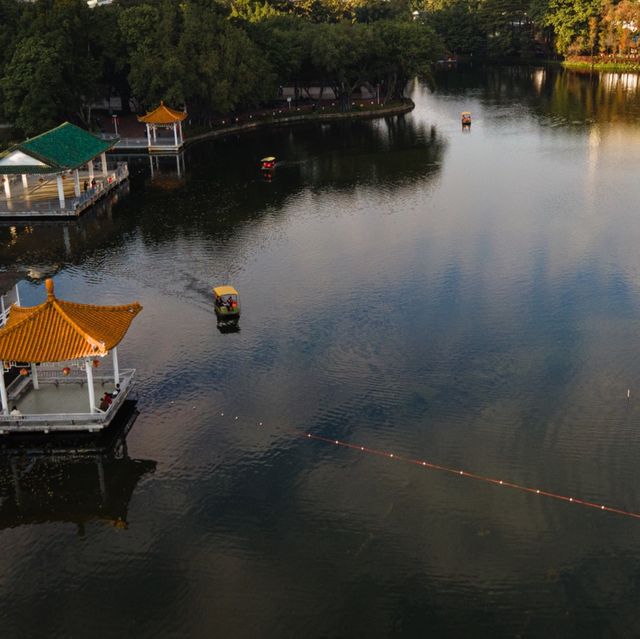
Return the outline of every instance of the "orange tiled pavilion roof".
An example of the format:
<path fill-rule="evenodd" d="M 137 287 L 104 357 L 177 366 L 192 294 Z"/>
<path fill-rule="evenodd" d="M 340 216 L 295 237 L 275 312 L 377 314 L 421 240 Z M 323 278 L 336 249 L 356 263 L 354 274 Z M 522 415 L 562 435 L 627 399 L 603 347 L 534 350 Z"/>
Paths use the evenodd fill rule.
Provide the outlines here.
<path fill-rule="evenodd" d="M 34 362 L 56 362 L 105 355 L 123 339 L 133 319 L 143 308 L 138 302 L 121 306 L 102 306 L 83 304 L 61 300 L 55 297 L 53 281 L 47 278 L 46 283 L 48 298 L 43 304 L 33 307 L 12 306 L 6 326 L 0 329 L 0 360 L 7 361 Z"/>
<path fill-rule="evenodd" d="M 170 124 L 175 122 L 182 121 L 187 117 L 187 113 L 182 111 L 178 111 L 165 106 L 162 100 L 160 104 L 157 108 L 143 116 L 138 116 L 138 121 L 151 124 Z"/>

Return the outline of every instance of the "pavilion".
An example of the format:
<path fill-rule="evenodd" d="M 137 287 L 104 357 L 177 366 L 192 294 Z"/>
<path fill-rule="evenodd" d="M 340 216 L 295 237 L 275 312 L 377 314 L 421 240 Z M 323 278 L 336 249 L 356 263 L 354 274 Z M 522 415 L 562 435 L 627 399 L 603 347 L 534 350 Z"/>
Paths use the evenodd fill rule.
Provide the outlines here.
<path fill-rule="evenodd" d="M 60 126 L 13 146 L 4 154 L 0 156 L 0 172 L 3 184 L 4 198 L 0 197 L 0 218 L 75 217 L 128 177 L 128 169 L 125 162 L 110 169 L 107 163 L 106 152 L 116 144 L 117 140 L 103 140 L 66 121 Z M 95 164 L 99 157 L 99 167 Z M 21 175 L 21 182 L 16 181 Z"/>
<path fill-rule="evenodd" d="M 121 306 L 101 306 L 64 301 L 55 297 L 53 280 L 46 279 L 47 300 L 34 308 L 12 305 L 6 325 L 0 329 L 0 372 L 14 367 L 19 369 L 19 373 L 7 387 L 4 374 L 0 374 L 0 435 L 12 432 L 98 431 L 108 426 L 129 393 L 135 371 L 131 369 L 119 370 L 117 346 L 125 336 L 132 321 L 142 308 L 138 302 Z M 110 393 L 117 385 L 121 388 L 107 408 L 98 408 L 96 391 Z M 107 354 L 111 354 L 112 370 L 99 374 L 93 374 Z M 10 414 L 10 408 L 16 406 L 18 414 Z"/>
<path fill-rule="evenodd" d="M 182 122 L 186 119 L 187 115 L 186 111 L 178 111 L 167 107 L 162 100 L 160 104 L 157 108 L 143 116 L 138 116 L 138 121 L 146 124 L 146 132 L 148 143 L 148 150 L 151 152 L 176 152 L 180 150 L 184 144 L 182 128 Z M 157 136 L 158 129 L 172 129 L 173 133 L 173 140 L 167 137 Z"/>

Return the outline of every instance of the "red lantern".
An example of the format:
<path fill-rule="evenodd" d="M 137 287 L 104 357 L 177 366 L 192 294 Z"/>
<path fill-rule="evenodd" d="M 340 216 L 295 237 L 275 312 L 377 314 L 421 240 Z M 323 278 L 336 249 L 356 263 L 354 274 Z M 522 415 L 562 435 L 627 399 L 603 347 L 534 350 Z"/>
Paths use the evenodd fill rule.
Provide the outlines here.
<path fill-rule="evenodd" d="M 25 368 L 21 368 L 20 371 L 20 375 L 23 376 L 27 376 L 28 374 L 28 370 Z"/>
<path fill-rule="evenodd" d="M 71 370 L 69 367 L 64 367 L 62 370 L 62 372 L 64 376 L 68 376 L 70 374 Z"/>
<path fill-rule="evenodd" d="M 100 360 L 96 359 L 94 359 L 92 363 L 94 368 L 98 368 L 100 364 Z"/>

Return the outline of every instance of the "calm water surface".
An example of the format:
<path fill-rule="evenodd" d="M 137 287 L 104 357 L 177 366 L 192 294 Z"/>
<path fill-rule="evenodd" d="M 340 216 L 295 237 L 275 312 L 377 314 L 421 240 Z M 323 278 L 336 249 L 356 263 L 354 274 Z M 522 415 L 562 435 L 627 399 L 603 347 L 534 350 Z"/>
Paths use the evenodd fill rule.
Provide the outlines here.
<path fill-rule="evenodd" d="M 638 511 L 640 443 L 640 180 L 640 93 L 637 76 L 581 76 L 540 68 L 443 73 L 434 94 L 418 83 L 412 87 L 417 109 L 406 118 L 275 130 L 193 146 L 184 157 L 185 173 L 179 177 L 173 160 L 162 160 L 151 176 L 148 158 L 132 165 L 131 191 L 112 206 L 69 225 L 0 227 L 0 267 L 30 269 L 32 275 L 55 273 L 56 291 L 62 297 L 97 303 L 142 302 L 144 309 L 120 349 L 120 363 L 137 367 L 140 416 L 128 438 L 128 458 L 111 461 L 104 470 L 109 500 L 101 501 L 95 464 L 89 460 L 0 460 L 0 625 L 3 637 L 619 637 L 640 636 L 640 522 L 300 438 L 305 431 Z M 240 333 L 222 334 L 216 328 L 210 286 L 229 282 L 240 290 L 243 306 Z M 260 179 L 255 162 L 268 153 L 283 159 L 271 184 Z M 44 300 L 43 286 L 28 282 L 21 288 L 24 303 Z M 470 133 L 460 131 L 459 111 L 475 114 Z M 25 477 L 18 495 L 13 478 Z"/>

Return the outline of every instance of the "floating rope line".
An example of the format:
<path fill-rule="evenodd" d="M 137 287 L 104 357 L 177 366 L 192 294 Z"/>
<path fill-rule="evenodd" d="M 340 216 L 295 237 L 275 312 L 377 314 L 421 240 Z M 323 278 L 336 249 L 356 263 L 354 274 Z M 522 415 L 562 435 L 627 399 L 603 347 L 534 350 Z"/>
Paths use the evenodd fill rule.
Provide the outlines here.
<path fill-rule="evenodd" d="M 513 489 L 553 499 L 572 503 L 581 506 L 595 509 L 636 519 L 640 519 L 640 513 L 628 511 L 622 509 L 563 495 L 540 489 L 520 485 L 515 483 L 481 475 L 463 470 L 444 466 L 424 460 L 414 459 L 385 451 L 308 433 L 297 433 L 301 437 L 377 456 L 400 461 L 432 470 L 435 470 Z"/>

